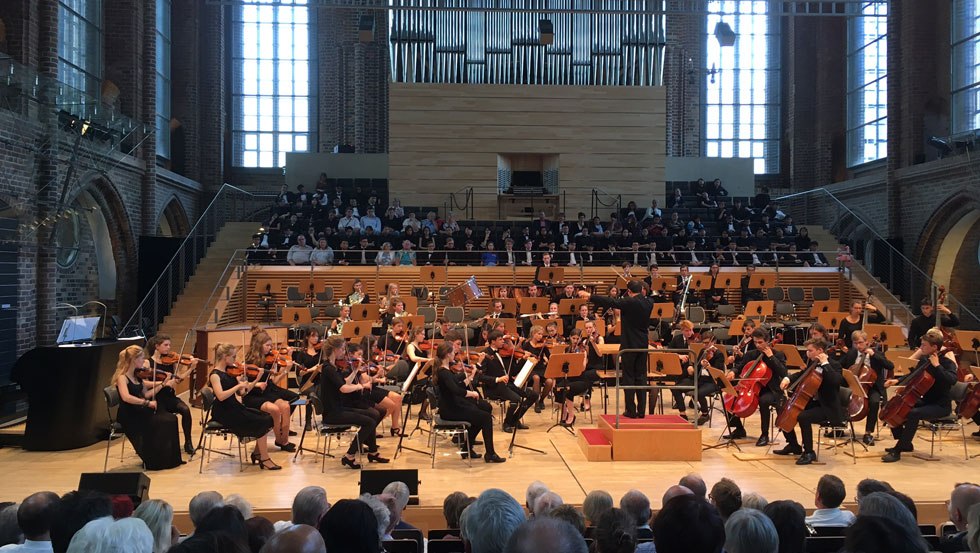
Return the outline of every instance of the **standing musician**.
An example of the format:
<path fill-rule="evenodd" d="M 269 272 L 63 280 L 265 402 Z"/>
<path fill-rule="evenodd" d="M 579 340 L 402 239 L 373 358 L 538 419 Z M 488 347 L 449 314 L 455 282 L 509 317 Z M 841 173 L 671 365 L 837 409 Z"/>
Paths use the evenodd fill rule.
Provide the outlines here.
<path fill-rule="evenodd" d="M 338 335 L 342 334 L 344 324 L 352 322 L 350 305 L 341 305 L 338 316 L 331 322 L 329 332 L 328 330 L 328 335 Z"/>
<path fill-rule="evenodd" d="M 465 421 L 470 423 L 468 430 L 469 450 L 462 452 L 464 457 L 477 458 L 481 456 L 472 448 L 478 434 L 482 433 L 486 450 L 484 461 L 488 463 L 502 463 L 506 460 L 496 454 L 494 447 L 492 415 L 479 407 L 472 400 L 479 400 L 479 392 L 466 389 L 457 378 L 453 371 L 453 360 L 456 346 L 450 341 L 445 341 L 436 348 L 436 362 L 438 367 L 432 376 L 438 392 L 440 413 L 445 419 Z"/>
<path fill-rule="evenodd" d="M 537 394 L 537 401 L 534 408 L 535 412 L 539 413 L 543 411 L 544 407 L 543 401 L 551 392 L 554 386 L 554 379 L 545 379 L 545 371 L 550 355 L 550 351 L 546 343 L 545 336 L 545 332 L 540 325 L 532 327 L 529 338 L 523 349 L 539 360 L 532 370 L 532 374 L 531 378 L 533 391 Z"/>
<path fill-rule="evenodd" d="M 867 311 L 867 322 L 873 324 L 883 323 L 885 320 L 884 316 L 871 304 L 860 300 L 852 301 L 848 315 L 840 322 L 838 330 L 838 337 L 844 341 L 845 348 L 842 353 L 847 353 L 852 346 L 852 336 L 855 331 L 863 329 L 864 321 L 864 312 Z"/>
<path fill-rule="evenodd" d="M 817 459 L 813 447 L 813 435 L 812 424 L 827 421 L 840 425 L 845 415 L 842 408 L 839 392 L 843 381 L 840 365 L 830 359 L 826 353 L 827 343 L 820 339 L 809 339 L 805 343 L 808 362 L 815 372 L 821 375 L 822 379 L 815 397 L 811 399 L 797 420 L 802 435 L 803 445 L 801 449 L 796 434 L 795 429 L 784 433 L 788 444 L 783 448 L 772 452 L 778 455 L 800 455 L 796 462 L 797 465 L 809 465 Z M 781 382 L 780 388 L 786 390 L 792 382 L 796 382 L 809 373 L 806 369 Z"/>
<path fill-rule="evenodd" d="M 319 331 L 315 328 L 310 328 L 303 341 L 303 346 L 292 353 L 292 358 L 296 366 L 297 382 L 301 394 L 307 390 L 316 390 L 319 382 L 321 365 L 321 344 Z M 311 430 L 313 409 L 307 408 L 306 413 L 305 427 L 307 431 Z"/>
<path fill-rule="evenodd" d="M 178 376 L 174 378 L 167 380 L 156 394 L 155 398 L 160 408 L 167 412 L 180 416 L 184 439 L 184 451 L 190 455 L 194 455 L 195 449 L 191 436 L 192 426 L 192 419 L 189 407 L 186 403 L 177 397 L 175 390 L 175 384 L 181 380 Z M 164 334 L 157 334 L 148 341 L 146 349 L 149 356 L 144 362 L 143 367 L 157 369 L 175 375 L 179 363 L 165 363 L 162 358 L 171 354 L 171 337 Z M 191 358 L 191 363 L 196 364 L 199 360 Z"/>
<path fill-rule="evenodd" d="M 679 324 L 681 332 L 672 338 L 668 345 L 668 349 L 687 350 L 691 348 L 690 344 L 694 342 L 694 324 L 689 320 L 682 320 Z M 678 354 L 681 364 L 683 376 L 676 381 L 676 386 L 694 386 L 694 360 L 687 354 Z M 684 398 L 685 392 L 676 388 L 671 391 L 673 398 L 674 407 L 682 418 L 688 420 Z"/>
<path fill-rule="evenodd" d="M 257 378 L 257 383 L 244 397 L 243 402 L 248 407 L 266 412 L 272 416 L 274 423 L 275 444 L 283 451 L 291 452 L 295 451 L 295 445 L 289 442 L 291 404 L 300 396 L 279 386 L 272 380 L 278 377 L 281 370 L 288 370 L 293 362 L 281 360 L 273 350 L 273 340 L 265 331 L 259 331 L 252 335 L 249 350 L 245 357 L 245 363 L 265 368 L 265 372 Z M 269 357 L 277 357 L 269 363 Z"/>
<path fill-rule="evenodd" d="M 921 314 L 913 319 L 909 324 L 908 337 L 909 348 L 915 349 L 920 345 L 921 338 L 927 331 L 935 326 L 936 322 L 936 311 L 940 311 L 940 325 L 944 327 L 952 328 L 960 326 L 960 321 L 957 316 L 950 311 L 948 307 L 941 303 L 935 307 L 929 298 L 923 298 L 920 306 Z"/>
<path fill-rule="evenodd" d="M 704 307 L 708 310 L 717 310 L 718 305 L 728 305 L 728 301 L 725 294 L 725 288 L 718 286 L 718 280 L 720 276 L 720 267 L 717 263 L 713 263 L 709 268 L 710 285 L 709 289 L 705 291 L 705 302 Z M 713 316 L 716 321 L 717 319 L 716 312 Z"/>
<path fill-rule="evenodd" d="M 358 278 L 353 281 L 353 292 L 345 297 L 346 301 L 348 305 L 351 305 L 365 303 L 370 303 L 370 298 L 369 294 L 364 293 L 362 280 Z"/>
<path fill-rule="evenodd" d="M 782 397 L 783 381 L 788 382 L 784 353 L 772 350 L 768 331 L 757 327 L 751 334 L 755 349 L 747 352 L 742 357 L 741 363 L 736 363 L 737 372 L 729 371 L 727 375 L 730 381 L 741 375 L 747 367 L 754 366 L 757 360 L 766 363 L 772 374 L 768 383 L 764 386 L 759 395 L 759 412 L 761 423 L 761 433 L 755 445 L 763 448 L 769 444 L 769 433 L 771 414 L 769 409 L 779 404 L 779 398 Z M 747 436 L 744 426 L 740 418 L 729 413 L 729 424 L 732 429 L 731 435 L 723 436 L 723 439 L 739 439 Z"/>
<path fill-rule="evenodd" d="M 944 340 L 942 332 L 937 328 L 932 328 L 922 335 L 918 349 L 911 357 L 915 359 L 921 359 L 917 369 L 901 380 L 889 379 L 884 382 L 885 388 L 901 385 L 917 373 L 920 368 L 927 370 L 936 381 L 922 396 L 908 414 L 904 424 L 891 430 L 897 441 L 895 447 L 885 449 L 888 453 L 882 457 L 882 461 L 888 463 L 900 461 L 902 452 L 913 452 L 913 440 L 920 421 L 939 418 L 949 415 L 953 409 L 949 393 L 950 389 L 957 381 L 957 365 L 945 355 L 941 355 L 941 350 Z"/>
<path fill-rule="evenodd" d="M 855 370 L 862 365 L 869 367 L 876 372 L 876 380 L 867 392 L 867 398 L 869 410 L 866 420 L 866 430 L 862 440 L 864 444 L 871 446 L 875 444 L 873 435 L 876 429 L 878 419 L 878 415 L 882 401 L 886 396 L 884 386 L 886 375 L 892 374 L 894 370 L 894 364 L 882 352 L 872 348 L 869 342 L 867 333 L 862 330 L 857 330 L 852 333 L 851 338 L 853 347 L 843 357 L 840 362 L 842 367 Z"/>
<path fill-rule="evenodd" d="M 638 280 L 628 282 L 625 297 L 613 298 L 605 296 L 593 295 L 589 298 L 595 306 L 607 309 L 621 309 L 622 331 L 620 350 L 631 349 L 646 349 L 648 345 L 648 335 L 647 330 L 654 301 L 649 297 L 643 295 L 643 286 Z M 644 351 L 633 353 L 623 353 L 620 364 L 623 384 L 629 386 L 648 386 L 647 365 L 648 354 Z M 627 389 L 625 393 L 625 417 L 630 418 L 642 418 L 646 410 L 647 391 L 643 389 Z"/>
<path fill-rule="evenodd" d="M 235 364 L 236 349 L 235 345 L 218 343 L 214 349 L 215 359 L 213 367 L 208 379 L 216 400 L 212 407 L 212 418 L 240 438 L 255 438 L 255 448 L 251 454 L 252 464 L 259 464 L 261 469 L 278 470 L 282 468 L 270 459 L 266 437 L 273 428 L 274 424 L 273 418 L 269 413 L 247 407 L 240 397 L 252 388 L 257 380 L 249 382 L 243 367 Z M 238 377 L 229 374 L 229 370 L 241 371 Z"/>
<path fill-rule="evenodd" d="M 483 376 L 480 380 L 487 398 L 508 401 L 510 405 L 503 421 L 503 431 L 510 433 L 516 428 L 525 429 L 529 428 L 520 422 L 526 411 L 538 400 L 538 396 L 534 389 L 530 390 L 516 386 L 513 381 L 517 377 L 519 370 L 523 363 L 515 361 L 513 354 L 505 358 L 501 352 L 506 343 L 504 334 L 498 330 L 492 330 L 488 336 L 489 346 L 481 365 Z"/>
<path fill-rule="evenodd" d="M 371 389 L 371 383 L 355 382 L 360 372 L 352 369 L 344 378 L 337 366 L 338 360 L 346 355 L 346 342 L 341 336 L 330 336 L 322 347 L 324 358 L 319 390 L 323 411 L 323 424 L 355 425 L 359 427 L 358 440 L 352 440 L 345 456 L 341 458 L 341 464 L 352 469 L 360 469 L 361 465 L 357 463 L 355 455 L 358 451 L 358 443 L 368 449 L 367 457 L 370 462 L 387 463 L 389 459 L 381 458 L 376 439 L 376 429 L 383 417 L 377 410 L 348 406 L 359 401 L 361 392 Z"/>
<path fill-rule="evenodd" d="M 131 345 L 119 353 L 117 366 L 111 381 L 116 387 L 119 395 L 118 421 L 130 442 L 148 470 L 162 470 L 182 465 L 176 415 L 166 410 L 158 409 L 159 403 L 153 398 L 172 380 L 164 375 L 162 380 L 142 379 L 135 372 L 144 366 L 144 352 L 140 346 Z"/>

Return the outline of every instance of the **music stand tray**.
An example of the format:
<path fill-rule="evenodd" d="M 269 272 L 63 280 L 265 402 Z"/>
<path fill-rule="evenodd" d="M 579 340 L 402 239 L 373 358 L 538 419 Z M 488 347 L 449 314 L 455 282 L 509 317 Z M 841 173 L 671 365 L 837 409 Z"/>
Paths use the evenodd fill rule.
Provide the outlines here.
<path fill-rule="evenodd" d="M 539 313 L 546 313 L 549 307 L 550 299 L 542 297 L 520 297 L 519 302 L 520 313 L 523 315 L 531 315 Z"/>
<path fill-rule="evenodd" d="M 786 357 L 786 363 L 787 367 L 792 366 L 792 367 L 805 368 L 807 364 L 806 363 L 801 356 L 799 351 L 796 346 L 788 344 L 779 344 L 772 344 L 774 351 L 782 351 Z"/>
<path fill-rule="evenodd" d="M 673 319 L 675 312 L 675 304 L 668 302 L 662 303 L 654 303 L 651 313 L 650 318 L 659 320 L 666 319 Z"/>
<path fill-rule="evenodd" d="M 352 320 L 357 321 L 373 320 L 377 319 L 377 306 L 372 304 L 356 304 L 351 306 L 350 307 L 350 315 Z"/>
<path fill-rule="evenodd" d="M 362 339 L 365 336 L 371 335 L 373 323 L 373 321 L 353 321 L 344 323 L 341 336 L 348 340 Z"/>
<path fill-rule="evenodd" d="M 420 282 L 425 285 L 430 286 L 437 286 L 441 284 L 445 284 L 448 280 L 448 272 L 447 267 L 431 265 L 432 266 L 423 266 L 419 267 L 420 277 Z"/>
<path fill-rule="evenodd" d="M 581 376 L 585 369 L 586 363 L 586 356 L 580 353 L 563 353 L 561 354 L 553 354 L 549 357 L 549 361 L 545 371 L 545 379 L 551 378 L 555 380 L 557 389 L 560 379 L 567 386 L 567 379 Z M 574 436 L 575 434 L 573 427 L 561 425 L 561 419 L 550 427 L 547 432 L 549 432 L 556 427 L 562 427 Z"/>

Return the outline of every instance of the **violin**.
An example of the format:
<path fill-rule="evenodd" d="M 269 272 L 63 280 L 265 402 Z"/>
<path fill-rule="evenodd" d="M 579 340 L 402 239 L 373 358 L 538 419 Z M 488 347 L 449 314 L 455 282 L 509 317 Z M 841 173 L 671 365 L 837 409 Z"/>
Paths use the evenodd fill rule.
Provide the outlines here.
<path fill-rule="evenodd" d="M 165 381 L 173 376 L 171 373 L 160 369 L 142 367 L 135 369 L 135 375 L 142 380 L 161 381 Z"/>
<path fill-rule="evenodd" d="M 793 385 L 790 390 L 791 394 L 789 399 L 777 416 L 775 423 L 776 427 L 785 432 L 790 432 L 795 428 L 799 416 L 816 395 L 823 380 L 823 376 L 817 360 L 814 360 L 801 376 Z"/>
<path fill-rule="evenodd" d="M 257 378 L 264 372 L 264 368 L 251 364 L 247 364 L 238 363 L 234 364 L 226 365 L 225 372 L 229 375 L 237 378 L 244 374 L 248 379 L 252 380 Z"/>
<path fill-rule="evenodd" d="M 980 383 L 974 381 L 968 384 L 968 391 L 966 397 L 957 405 L 957 413 L 959 417 L 966 419 L 972 419 L 980 409 Z"/>
<path fill-rule="evenodd" d="M 417 344 L 418 349 L 422 350 L 423 351 L 431 351 L 433 347 L 433 345 L 432 341 L 428 340 L 423 340 Z"/>
<path fill-rule="evenodd" d="M 169 353 L 160 355 L 160 364 L 171 365 L 179 364 L 188 366 L 200 361 L 200 360 L 191 355 L 187 354 L 182 355 L 175 352 L 169 352 Z"/>

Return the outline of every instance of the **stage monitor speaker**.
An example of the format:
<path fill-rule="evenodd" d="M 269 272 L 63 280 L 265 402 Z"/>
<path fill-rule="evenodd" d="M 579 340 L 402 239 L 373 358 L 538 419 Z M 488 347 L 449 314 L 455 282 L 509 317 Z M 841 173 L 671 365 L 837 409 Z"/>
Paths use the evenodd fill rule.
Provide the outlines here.
<path fill-rule="evenodd" d="M 419 505 L 418 493 L 420 481 L 418 479 L 418 469 L 393 469 L 391 470 L 363 470 L 360 475 L 361 479 L 359 483 L 359 494 L 380 494 L 389 483 L 394 482 L 403 482 L 408 486 L 410 495 L 409 502 L 410 505 Z"/>
<path fill-rule="evenodd" d="M 105 473 L 81 473 L 78 490 L 90 490 L 103 492 L 112 495 L 129 495 L 134 503 L 134 507 L 139 505 L 144 500 L 149 499 L 148 493 L 150 485 L 150 478 L 143 472 L 109 472 Z"/>

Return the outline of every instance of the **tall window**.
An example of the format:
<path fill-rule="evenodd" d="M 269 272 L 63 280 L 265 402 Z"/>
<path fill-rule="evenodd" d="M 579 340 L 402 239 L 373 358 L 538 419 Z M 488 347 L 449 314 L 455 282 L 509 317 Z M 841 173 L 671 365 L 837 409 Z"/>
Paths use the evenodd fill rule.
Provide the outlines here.
<path fill-rule="evenodd" d="M 59 60 L 58 75 L 60 81 L 95 98 L 100 98 L 102 71 L 101 63 L 102 57 L 102 0 L 59 0 Z"/>
<path fill-rule="evenodd" d="M 952 133 L 966 132 L 980 128 L 980 0 L 953 0 L 952 29 Z"/>
<path fill-rule="evenodd" d="M 706 65 L 707 71 L 704 110 L 704 154 L 709 157 L 753 158 L 755 173 L 777 173 L 779 168 L 779 101 L 778 16 L 770 15 L 771 6 L 768 0 L 745 1 L 741 0 L 709 0 L 706 33 Z M 715 33 L 717 24 L 724 22 L 735 32 L 734 45 L 722 47 Z"/>
<path fill-rule="evenodd" d="M 853 5 L 858 14 L 849 20 L 848 55 L 847 125 L 848 165 L 857 165 L 887 157 L 887 0 L 874 0 Z"/>
<path fill-rule="evenodd" d="M 284 167 L 287 152 L 308 151 L 310 146 L 310 114 L 311 110 L 309 16 L 308 0 L 277 0 L 274 5 L 261 5 L 271 0 L 257 0 L 253 3 L 234 8 L 233 69 L 233 165 L 247 167 Z"/>
<path fill-rule="evenodd" d="M 171 24 L 171 12 L 172 4 L 171 0 L 157 0 L 156 29 L 156 132 L 157 156 L 170 159 L 170 144 L 171 96 L 172 79 L 171 74 L 171 47 L 172 43 Z"/>

